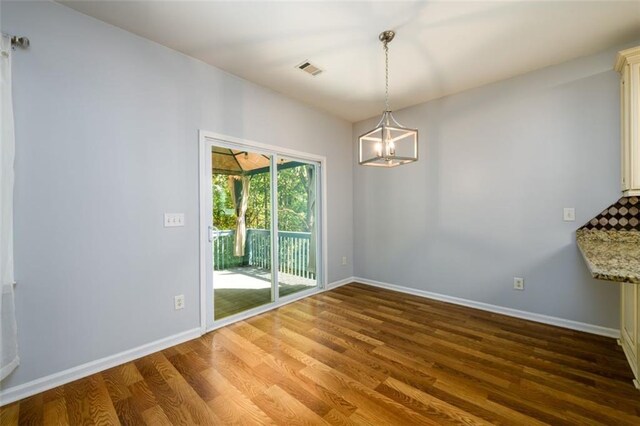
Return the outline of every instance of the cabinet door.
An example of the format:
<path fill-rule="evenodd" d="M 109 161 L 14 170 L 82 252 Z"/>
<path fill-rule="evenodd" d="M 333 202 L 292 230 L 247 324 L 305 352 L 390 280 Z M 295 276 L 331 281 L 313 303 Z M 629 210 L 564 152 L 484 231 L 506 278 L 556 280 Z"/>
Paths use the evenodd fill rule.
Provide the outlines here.
<path fill-rule="evenodd" d="M 621 188 L 623 192 L 629 190 L 631 181 L 630 176 L 630 149 L 629 126 L 629 116 L 630 98 L 628 89 L 630 68 L 629 65 L 625 65 L 621 73 L 620 86 L 621 142 Z"/>
<path fill-rule="evenodd" d="M 638 285 L 634 284 L 622 283 L 622 290 L 621 335 L 623 343 L 635 358 L 637 357 L 637 324 L 638 306 L 637 289 Z"/>
<path fill-rule="evenodd" d="M 627 141 L 628 147 L 628 164 L 629 170 L 627 173 L 629 177 L 629 189 L 634 192 L 629 195 L 637 195 L 640 188 L 640 63 L 632 63 L 628 68 L 628 79 L 626 82 L 629 101 L 628 110 L 626 114 L 626 119 L 629 120 L 628 127 Z"/>
<path fill-rule="evenodd" d="M 621 114 L 621 188 L 624 196 L 640 196 L 640 46 L 619 52 L 616 62 L 615 67 L 621 76 L 620 84 Z"/>

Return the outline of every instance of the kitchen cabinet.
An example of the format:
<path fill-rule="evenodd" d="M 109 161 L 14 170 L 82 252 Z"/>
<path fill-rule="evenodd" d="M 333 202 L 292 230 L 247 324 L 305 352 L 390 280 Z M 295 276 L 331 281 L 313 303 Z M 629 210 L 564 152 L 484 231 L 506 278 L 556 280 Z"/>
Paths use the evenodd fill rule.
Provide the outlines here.
<path fill-rule="evenodd" d="M 614 69 L 620 73 L 621 127 L 621 157 L 622 161 L 621 168 L 622 173 L 621 180 L 622 191 L 624 196 L 640 196 L 640 46 L 618 52 Z"/>
<path fill-rule="evenodd" d="M 635 377 L 634 384 L 640 390 L 640 382 L 638 381 L 640 370 L 640 359 L 638 355 L 639 346 L 638 342 L 640 332 L 639 315 L 639 298 L 640 294 L 638 284 L 630 283 L 621 283 L 621 320 L 620 343 L 628 360 Z"/>
<path fill-rule="evenodd" d="M 578 247 L 593 277 L 597 279 L 619 282 L 621 294 L 620 299 L 620 338 L 618 342 L 622 347 L 635 377 L 634 384 L 640 390 L 640 232 L 607 230 L 579 229 L 576 233 L 576 239 Z"/>

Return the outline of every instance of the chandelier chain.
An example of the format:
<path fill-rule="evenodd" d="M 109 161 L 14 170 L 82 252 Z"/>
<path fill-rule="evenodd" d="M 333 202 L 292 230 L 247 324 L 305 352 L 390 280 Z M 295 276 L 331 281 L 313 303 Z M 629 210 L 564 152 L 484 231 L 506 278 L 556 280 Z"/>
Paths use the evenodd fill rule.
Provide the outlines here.
<path fill-rule="evenodd" d="M 418 161 L 418 130 L 405 127 L 396 121 L 391 112 L 389 97 L 389 49 L 388 44 L 394 39 L 395 33 L 392 29 L 379 34 L 378 39 L 382 42 L 385 58 L 385 109 L 380 120 L 373 129 L 363 134 L 358 138 L 359 156 L 359 164 L 367 166 L 393 167 Z"/>
<path fill-rule="evenodd" d="M 385 109 L 386 111 L 390 111 L 389 100 L 389 72 L 388 43 L 387 41 L 384 42 L 385 60 Z"/>

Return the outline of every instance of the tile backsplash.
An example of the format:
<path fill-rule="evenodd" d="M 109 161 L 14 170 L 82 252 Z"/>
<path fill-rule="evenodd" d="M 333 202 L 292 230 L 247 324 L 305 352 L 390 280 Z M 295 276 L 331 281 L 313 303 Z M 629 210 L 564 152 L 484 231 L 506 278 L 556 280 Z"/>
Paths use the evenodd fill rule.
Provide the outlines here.
<path fill-rule="evenodd" d="M 614 230 L 635 231 L 640 232 L 640 198 L 635 195 L 630 197 L 621 197 L 618 201 L 607 208 L 580 228 L 578 229 L 597 230 Z"/>

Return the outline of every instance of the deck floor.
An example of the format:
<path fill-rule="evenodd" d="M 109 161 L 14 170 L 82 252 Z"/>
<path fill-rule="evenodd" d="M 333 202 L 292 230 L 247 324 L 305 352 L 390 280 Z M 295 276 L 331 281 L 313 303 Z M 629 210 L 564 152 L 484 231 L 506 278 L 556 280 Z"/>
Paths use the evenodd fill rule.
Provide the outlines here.
<path fill-rule="evenodd" d="M 214 313 L 217 320 L 257 307 L 271 302 L 271 271 L 253 267 L 238 267 L 214 272 Z M 281 297 L 315 287 L 317 284 L 315 279 L 301 277 L 281 272 L 279 276 L 279 293 Z"/>

